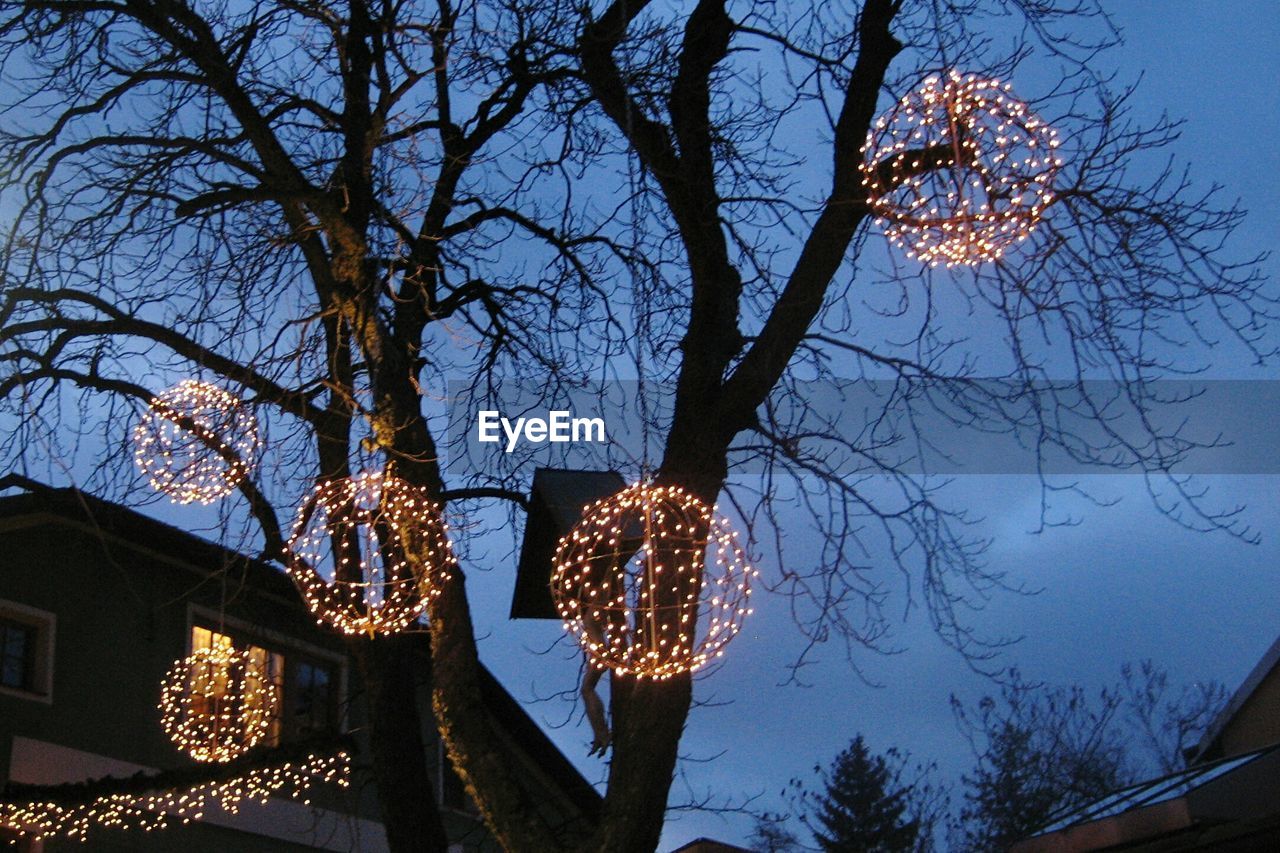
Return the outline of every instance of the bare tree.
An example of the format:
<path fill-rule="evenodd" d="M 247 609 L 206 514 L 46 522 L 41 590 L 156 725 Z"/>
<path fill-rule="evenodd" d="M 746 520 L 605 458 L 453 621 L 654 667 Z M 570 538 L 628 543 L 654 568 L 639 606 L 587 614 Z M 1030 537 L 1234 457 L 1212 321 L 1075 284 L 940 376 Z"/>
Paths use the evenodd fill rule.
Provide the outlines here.
<path fill-rule="evenodd" d="M 965 850 L 1001 850 L 1045 823 L 1052 815 L 1088 803 L 1134 780 L 1134 763 L 1126 752 L 1126 738 L 1116 723 L 1123 699 L 1105 688 L 1095 698 L 1078 685 L 1048 688 L 1023 681 L 1016 671 L 997 697 L 985 696 L 973 709 L 966 708 L 953 696 L 952 705 L 963 734 L 971 741 L 976 761 L 970 773 L 963 775 L 964 799 L 956 824 L 956 847 Z"/>
<path fill-rule="evenodd" d="M 1078 685 L 1048 685 L 1026 681 L 1014 668 L 999 691 L 968 707 L 953 695 L 951 705 L 960 731 L 973 751 L 973 764 L 961 777 L 959 810 L 951 810 L 949 786 L 938 782 L 936 764 L 913 763 L 894 747 L 872 756 L 858 737 L 827 771 L 814 768 L 821 782 L 815 789 L 794 778 L 780 795 L 822 849 L 935 849 L 944 840 L 948 848 L 981 851 L 1002 849 L 1071 811 L 1138 780 L 1167 775 L 1185 767 L 1187 747 L 1197 743 L 1226 704 L 1225 688 L 1215 681 L 1198 681 L 1173 690 L 1166 671 L 1151 660 L 1123 664 L 1120 679 L 1094 693 Z M 757 815 L 754 840 L 761 851 L 815 849 L 801 844 L 787 824 L 791 815 L 767 811 Z"/>
<path fill-rule="evenodd" d="M 1026 682 L 1016 670 L 997 696 L 985 696 L 971 709 L 952 696 L 952 706 L 960 729 L 974 750 L 974 765 L 964 777 L 964 804 L 953 821 L 954 846 L 971 850 L 1001 849 L 1069 812 L 1137 780 L 1167 775 L 1185 767 L 1187 749 L 1197 743 L 1226 704 L 1227 693 L 1220 683 L 1199 680 L 1175 692 L 1169 685 L 1168 672 L 1150 660 L 1123 664 L 1120 680 L 1093 693 L 1078 685 L 1050 686 Z"/>
<path fill-rule="evenodd" d="M 1151 380 L 1197 366 L 1151 342 L 1231 335 L 1261 359 L 1270 304 L 1252 258 L 1234 263 L 1221 247 L 1242 214 L 1193 189 L 1181 170 L 1134 166 L 1176 137 L 1176 124 L 1132 125 L 1124 92 L 1090 71 L 1093 56 L 1116 41 L 1108 20 L 1089 2 L 791 4 L 702 1 L 673 9 L 635 0 L 596 4 L 495 0 L 424 4 L 266 0 L 196 5 L 181 0 L 0 0 L 6 116 L 0 142 L 7 198 L 17 209 L 1 260 L 0 396 L 22 421 L 5 448 L 11 457 L 59 448 L 97 431 L 118 443 L 118 422 L 172 376 L 203 372 L 242 388 L 268 424 L 264 473 L 241 487 L 267 558 L 282 557 L 281 511 L 312 481 L 341 477 L 376 457 L 441 501 L 519 498 L 519 475 L 452 482 L 440 468 L 431 406 L 447 373 L 466 377 L 475 396 L 495 395 L 498 381 L 532 377 L 552 388 L 614 373 L 637 337 L 644 369 L 671 389 L 652 427 L 663 438 L 657 477 L 713 502 L 725 487 L 763 538 L 781 502 L 810 507 L 825 548 L 809 568 L 790 564 L 779 543 L 771 585 L 793 597 L 797 623 L 812 642 L 843 641 L 849 651 L 882 638 L 894 570 L 946 639 L 975 659 L 986 649 L 963 622 L 964 602 L 1002 582 L 981 560 L 982 540 L 909 463 L 932 436 L 913 427 L 916 411 L 940 412 L 950 428 L 1030 434 L 1033 452 L 1143 471 L 1160 506 L 1187 525 L 1240 532 L 1234 510 L 1216 511 L 1169 469 L 1197 444 L 1143 417 L 1160 401 Z M 999 263 L 954 276 L 897 261 L 876 272 L 860 150 L 885 95 L 902 95 L 930 69 L 956 67 L 1007 76 L 1029 63 L 1047 69 L 1055 82 L 1033 104 L 1068 140 L 1057 200 L 1030 240 Z M 611 677 L 612 758 L 603 815 L 590 839 L 559 838 L 508 771 L 507 748 L 484 704 L 464 564 L 429 607 L 435 718 L 451 759 L 497 840 L 508 849 L 652 850 L 658 842 L 693 680 Z M 401 641 L 351 642 L 369 688 L 373 759 L 390 844 L 397 850 L 442 849 Z M 802 379 L 840 376 L 889 382 L 876 410 L 838 417 L 806 403 Z M 89 482 L 130 488 L 119 454 L 104 453 Z M 758 496 L 735 472 L 753 458 L 767 463 Z M 1113 424 L 1117 409 L 1138 418 L 1138 438 Z M 1082 381 L 1095 374 L 1118 381 L 1104 397 Z"/>
<path fill-rule="evenodd" d="M 1146 659 L 1135 664 L 1127 662 L 1122 669 L 1122 681 L 1116 691 L 1124 698 L 1124 709 L 1129 727 L 1137 732 L 1145 746 L 1143 766 L 1148 772 L 1160 775 L 1171 774 L 1184 768 L 1194 749 L 1227 706 L 1230 696 L 1222 683 L 1211 680 L 1200 680 L 1184 685 L 1177 692 L 1169 685 L 1168 672 L 1150 660 Z"/>

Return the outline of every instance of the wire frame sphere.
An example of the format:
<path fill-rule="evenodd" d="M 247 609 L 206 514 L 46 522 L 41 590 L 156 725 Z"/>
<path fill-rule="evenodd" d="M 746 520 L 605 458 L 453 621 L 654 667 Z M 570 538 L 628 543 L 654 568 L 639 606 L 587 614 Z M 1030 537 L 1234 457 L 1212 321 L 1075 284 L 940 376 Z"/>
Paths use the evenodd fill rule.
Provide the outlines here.
<path fill-rule="evenodd" d="M 196 380 L 186 380 L 154 397 L 147 411 L 134 430 L 135 462 L 152 486 L 179 504 L 210 504 L 230 494 L 248 475 L 249 463 L 258 445 L 258 426 L 252 411 L 235 396 L 216 385 Z"/>
<path fill-rule="evenodd" d="M 750 612 L 750 581 L 758 575 L 738 542 L 738 535 L 728 520 L 681 487 L 638 483 L 587 508 L 581 521 L 558 543 L 551 583 L 553 598 L 566 630 L 576 638 L 597 668 L 659 680 L 699 669 L 720 655 Z"/>
<path fill-rule="evenodd" d="M 962 75 L 954 71 L 929 77 L 876 121 L 863 147 L 862 178 L 873 213 L 891 241 L 910 256 L 932 266 L 974 265 L 999 259 L 1011 247 L 1029 237 L 1054 198 L 1052 185 L 1062 164 L 1057 133 L 1012 94 L 1009 84 L 971 74 Z"/>
<path fill-rule="evenodd" d="M 260 662 L 247 652 L 226 646 L 200 648 L 174 663 L 162 685 L 160 705 L 162 727 L 176 745 L 200 762 L 227 762 L 252 749 L 269 731 L 278 703 L 278 692 L 273 680 Z"/>
<path fill-rule="evenodd" d="M 366 471 L 356 476 L 321 483 L 300 510 L 289 544 L 289 572 L 317 621 L 352 635 L 390 634 L 405 629 L 420 617 L 456 563 L 448 539 L 448 530 L 438 505 L 430 501 L 420 489 L 393 475 Z"/>

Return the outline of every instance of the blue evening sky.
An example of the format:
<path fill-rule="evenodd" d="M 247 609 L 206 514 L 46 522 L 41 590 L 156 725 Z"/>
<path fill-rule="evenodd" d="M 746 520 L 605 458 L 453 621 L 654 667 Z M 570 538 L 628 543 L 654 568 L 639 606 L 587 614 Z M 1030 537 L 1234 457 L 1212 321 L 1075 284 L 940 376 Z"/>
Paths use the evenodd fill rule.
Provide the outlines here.
<path fill-rule="evenodd" d="M 1224 535 L 1187 532 L 1156 512 L 1138 476 L 1087 477 L 1091 491 L 1120 502 L 1111 508 L 1071 505 L 1084 524 L 1035 535 L 1040 493 L 1032 477 L 984 475 L 958 478 L 951 497 L 987 519 L 987 530 L 997 538 L 988 560 L 1041 592 L 1034 596 L 998 595 L 971 623 L 987 633 L 1024 636 L 1004 657 L 1032 679 L 1098 685 L 1118 678 L 1121 663 L 1150 657 L 1167 667 L 1174 682 L 1217 678 L 1233 690 L 1279 633 L 1275 616 L 1280 610 L 1280 510 L 1275 499 L 1280 477 L 1256 475 L 1201 478 L 1224 503 L 1246 502 L 1249 522 L 1263 535 L 1261 545 L 1249 546 Z M 955 727 L 947 699 L 953 693 L 971 702 L 996 688 L 935 639 L 918 609 L 899 626 L 894 641 L 906 651 L 886 657 L 867 652 L 856 661 L 877 688 L 860 681 L 834 647 L 805 675 L 811 687 L 778 686 L 801 646 L 782 599 L 762 597 L 746 632 L 730 646 L 725 666 L 699 683 L 698 698 L 726 704 L 694 710 L 683 745 L 689 789 L 678 779 L 672 796 L 733 798 L 764 793 L 754 806 L 781 807 L 778 792 L 792 776 L 809 777 L 813 764 L 827 762 L 859 731 L 877 750 L 896 746 L 940 765 L 943 774 L 955 779 L 970 761 L 969 748 Z M 1273 249 L 1280 219 L 1280 50 L 1280 6 L 1262 2 L 1213 3 L 1181 1 L 1112 3 L 1126 45 L 1110 57 L 1125 78 L 1143 77 L 1135 105 L 1141 116 L 1156 117 L 1163 110 L 1188 122 L 1174 152 L 1191 163 L 1198 182 L 1219 182 L 1251 212 L 1236 245 L 1249 250 Z M 509 623 L 505 618 L 510 576 L 497 571 L 474 579 L 484 658 L 521 700 L 573 688 L 577 665 L 555 652 L 532 668 L 529 649 L 543 649 L 557 638 L 558 625 Z M 749 818 L 694 813 L 673 816 L 664 835 L 664 851 L 702 835 L 742 844 L 752 828 Z M 603 778 L 604 764 L 585 757 L 588 732 L 576 713 L 572 725 L 550 733 L 589 778 Z M 1228 349 L 1214 354 L 1209 376 L 1265 380 L 1277 379 L 1280 367 L 1258 368 Z M 556 701 L 529 706 L 544 722 L 561 723 L 569 711 Z M 1262 436 L 1280 433 L 1270 422 L 1257 428 Z M 1277 262 L 1266 267 L 1274 280 Z"/>
<path fill-rule="evenodd" d="M 1088 477 L 1088 487 L 1100 497 L 1120 501 L 1110 508 L 1065 503 L 1084 523 L 1035 535 L 1041 494 L 1033 477 L 973 475 L 956 478 L 949 500 L 987 519 L 982 531 L 996 537 L 987 559 L 1017 581 L 1043 590 L 1035 596 L 998 595 L 968 623 L 989 635 L 1021 635 L 1024 639 L 1002 658 L 1034 679 L 1097 685 L 1116 679 L 1122 662 L 1151 657 L 1168 668 L 1175 682 L 1212 677 L 1234 688 L 1280 632 L 1275 616 L 1280 610 L 1280 507 L 1275 499 L 1280 475 L 1207 476 L 1201 480 L 1223 504 L 1246 503 L 1249 523 L 1262 534 L 1261 545 L 1248 545 L 1222 534 L 1189 533 L 1155 511 L 1139 477 L 1122 475 Z M 955 727 L 948 700 L 953 693 L 970 702 L 996 688 L 933 636 L 924 613 L 914 609 L 895 628 L 896 655 L 862 654 L 855 660 L 866 679 L 859 678 L 836 647 L 820 651 L 818 664 L 804 671 L 807 687 L 780 686 L 803 646 L 782 598 L 761 595 L 756 599 L 757 612 L 729 649 L 723 666 L 699 682 L 697 698 L 711 703 L 694 711 L 681 750 L 689 759 L 673 790 L 673 801 L 691 798 L 736 803 L 757 794 L 756 807 L 781 808 L 778 792 L 792 776 L 808 777 L 813 764 L 827 762 L 859 731 L 876 750 L 896 746 L 923 760 L 936 760 L 945 776 L 954 779 L 969 763 L 968 747 Z M 1130 2 L 1111 4 L 1127 43 L 1110 57 L 1124 78 L 1144 77 L 1135 104 L 1141 117 L 1154 118 L 1163 110 L 1188 121 L 1174 153 L 1191 163 L 1200 185 L 1219 182 L 1251 212 L 1236 243 L 1242 253 L 1273 248 L 1280 220 L 1280 50 L 1280 5 L 1267 2 Z M 507 618 L 512 582 L 509 534 L 473 556 L 493 568 L 469 579 L 483 659 L 591 781 L 604 779 L 605 764 L 586 755 L 590 735 L 578 707 L 560 698 L 534 701 L 577 688 L 578 659 L 562 644 L 540 657 L 562 634 L 557 622 L 511 622 Z M 742 844 L 752 829 L 748 817 L 695 813 L 674 814 L 664 834 L 663 851 L 702 835 Z M 1260 369 L 1227 348 L 1213 354 L 1210 377 L 1261 380 L 1280 379 L 1280 364 Z M 164 506 L 153 509 L 170 523 L 183 524 L 182 515 Z M 1268 422 L 1255 428 L 1254 438 L 1280 432 Z M 1274 259 L 1266 266 L 1273 280 L 1280 268 Z"/>

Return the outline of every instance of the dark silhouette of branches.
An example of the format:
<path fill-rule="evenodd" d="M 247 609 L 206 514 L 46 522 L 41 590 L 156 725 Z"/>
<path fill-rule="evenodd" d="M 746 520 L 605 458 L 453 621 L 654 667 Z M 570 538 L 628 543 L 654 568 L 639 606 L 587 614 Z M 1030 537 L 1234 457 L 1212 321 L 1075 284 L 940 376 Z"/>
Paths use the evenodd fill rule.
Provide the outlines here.
<path fill-rule="evenodd" d="M 1166 670 L 1149 660 L 1123 665 L 1121 680 L 1094 693 L 1079 686 L 1049 686 L 1027 682 L 1015 671 L 997 696 L 986 696 L 971 708 L 951 698 L 959 727 L 974 749 L 975 765 L 964 777 L 964 802 L 955 821 L 954 834 L 959 849 L 978 850 L 1001 849 L 1048 823 L 1053 818 L 1137 780 L 1162 776 L 1184 768 L 1188 752 L 1226 705 L 1226 690 L 1217 682 L 1197 682 L 1173 693 Z"/>
<path fill-rule="evenodd" d="M 1156 380 L 1201 369 L 1196 354 L 1223 338 L 1264 360 L 1273 305 L 1253 257 L 1235 257 L 1226 242 L 1242 214 L 1165 157 L 1176 122 L 1134 123 L 1130 89 L 1091 70 L 1118 36 L 1094 3 L 866 0 L 862 5 L 700 2 L 677 8 L 636 0 L 580 4 L 525 0 L 188 3 L 183 0 L 0 0 L 0 196 L 16 213 L 0 250 L 0 404 L 20 425 L 0 446 L 23 465 L 121 441 L 120 428 L 163 386 L 194 373 L 230 386 L 258 412 L 265 440 L 259 475 L 242 488 L 266 556 L 280 555 L 280 515 L 313 483 L 384 463 L 440 501 L 510 500 L 513 517 L 528 476 L 506 460 L 474 475 L 444 471 L 440 410 L 452 376 L 456 409 L 492 408 L 504 385 L 522 384 L 545 400 L 592 389 L 640 371 L 656 390 L 645 432 L 656 437 L 656 475 L 712 503 L 723 490 L 775 558 L 768 586 L 788 595 L 811 652 L 835 641 L 848 657 L 889 642 L 889 608 L 900 590 L 973 665 L 983 667 L 1004 638 L 975 636 L 965 616 L 1006 580 L 982 559 L 986 538 L 927 468 L 944 432 L 1011 436 L 1037 460 L 1140 471 L 1161 509 L 1186 526 L 1249 536 L 1236 507 L 1218 507 L 1174 467 L 1206 443 L 1152 416 L 1167 401 Z M 1032 63 L 1052 72 L 1047 90 L 1019 93 L 1067 140 L 1057 198 L 1030 239 L 1000 263 L 958 274 L 919 269 L 879 250 L 858 168 L 874 116 L 931 72 L 954 67 L 1008 78 Z M 604 813 L 589 839 L 562 839 L 510 775 L 506 744 L 484 704 L 464 564 L 430 605 L 435 715 L 450 758 L 497 840 L 508 849 L 652 850 L 657 843 L 693 690 L 688 676 L 657 683 L 615 676 L 610 685 L 612 748 Z M 373 765 L 393 850 L 442 849 L 443 825 L 420 801 L 431 792 L 403 644 L 353 641 L 372 713 Z M 799 563 L 784 551 L 780 527 L 794 505 L 810 513 L 821 547 Z M 127 495 L 137 487 L 125 454 L 101 452 L 90 461 L 92 483 Z M 850 410 L 812 393 L 815 382 L 839 399 L 875 381 L 879 397 Z M 910 171 L 879 163 L 882 180 L 904 180 Z M 1042 477 L 1044 500 L 1073 485 Z"/>

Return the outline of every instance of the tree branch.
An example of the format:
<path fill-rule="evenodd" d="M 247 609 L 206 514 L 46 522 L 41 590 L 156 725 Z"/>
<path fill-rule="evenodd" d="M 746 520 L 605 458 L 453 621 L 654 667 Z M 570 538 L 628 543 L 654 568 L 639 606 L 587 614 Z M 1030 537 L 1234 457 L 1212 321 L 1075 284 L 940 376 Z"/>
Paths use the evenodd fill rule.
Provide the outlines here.
<path fill-rule="evenodd" d="M 894 0 L 868 0 L 862 10 L 859 23 L 859 53 L 847 86 L 835 133 L 832 189 L 822 211 L 802 249 L 785 286 L 759 334 L 726 384 L 721 413 L 727 421 L 741 428 L 749 424 L 754 412 L 781 376 L 822 305 L 829 286 L 843 260 L 854 233 L 869 212 L 859 175 L 860 149 L 875 116 L 877 98 L 890 63 L 903 47 L 889 30 L 900 4 Z"/>

